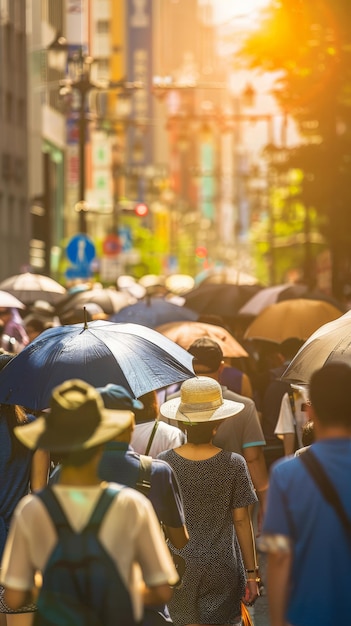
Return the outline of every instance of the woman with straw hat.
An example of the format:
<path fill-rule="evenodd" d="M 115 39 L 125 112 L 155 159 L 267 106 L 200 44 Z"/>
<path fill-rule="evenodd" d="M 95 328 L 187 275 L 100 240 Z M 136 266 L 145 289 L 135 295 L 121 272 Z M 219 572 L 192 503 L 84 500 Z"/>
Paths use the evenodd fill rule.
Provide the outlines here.
<path fill-rule="evenodd" d="M 256 578 L 256 560 L 254 540 L 248 507 L 257 501 L 245 460 L 242 456 L 222 450 L 213 445 L 212 440 L 218 427 L 223 420 L 240 412 L 244 404 L 223 399 L 221 388 L 217 381 L 205 376 L 187 380 L 182 385 L 180 398 L 173 398 L 160 406 L 161 415 L 176 422 L 187 432 L 187 443 L 177 448 L 162 453 L 158 456 L 169 463 L 177 475 L 183 496 L 186 522 L 190 538 L 188 544 L 180 551 L 171 546 L 171 550 L 185 559 L 186 565 L 182 585 L 174 591 L 173 597 L 169 604 L 170 613 L 177 626 L 213 624 L 241 624 L 241 600 L 245 597 L 247 603 L 252 604 L 259 595 Z"/>

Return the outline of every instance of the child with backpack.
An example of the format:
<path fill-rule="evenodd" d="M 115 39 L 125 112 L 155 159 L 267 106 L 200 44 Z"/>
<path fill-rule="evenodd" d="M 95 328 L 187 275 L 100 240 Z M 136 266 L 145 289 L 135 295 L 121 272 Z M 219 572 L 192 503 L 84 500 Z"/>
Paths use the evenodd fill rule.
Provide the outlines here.
<path fill-rule="evenodd" d="M 58 484 L 46 488 L 40 493 L 23 498 L 16 510 L 5 549 L 0 580 L 5 588 L 5 602 L 15 609 L 26 603 L 33 587 L 37 588 L 37 611 L 34 623 L 44 626 L 132 626 L 142 619 L 143 605 L 166 603 L 172 595 L 171 586 L 179 580 L 169 552 L 161 535 L 157 519 L 150 503 L 142 494 L 114 483 L 101 483 L 97 471 L 103 444 L 128 428 L 134 414 L 130 411 L 105 410 L 101 397 L 94 388 L 80 380 L 70 380 L 53 390 L 50 412 L 32 423 L 15 429 L 16 435 L 27 447 L 45 449 L 59 454 L 62 460 L 62 468 Z"/>

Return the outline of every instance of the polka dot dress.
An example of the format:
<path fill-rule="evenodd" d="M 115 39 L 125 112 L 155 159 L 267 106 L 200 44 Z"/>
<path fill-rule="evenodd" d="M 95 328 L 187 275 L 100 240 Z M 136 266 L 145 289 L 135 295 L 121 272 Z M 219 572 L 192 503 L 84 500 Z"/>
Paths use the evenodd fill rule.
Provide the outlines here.
<path fill-rule="evenodd" d="M 181 550 L 171 549 L 177 554 L 181 555 L 186 561 L 186 568 L 182 585 L 174 590 L 173 596 L 168 606 L 175 626 L 183 626 L 190 623 L 221 624 L 231 623 L 240 615 L 241 609 L 240 601 L 245 589 L 245 575 L 239 547 L 235 534 L 232 518 L 232 509 L 248 506 L 255 502 L 256 498 L 244 458 L 239 455 L 223 451 L 208 459 L 200 461 L 193 461 L 183 458 L 171 449 L 158 456 L 170 464 L 176 473 L 182 491 L 186 523 L 190 538 L 188 544 Z"/>

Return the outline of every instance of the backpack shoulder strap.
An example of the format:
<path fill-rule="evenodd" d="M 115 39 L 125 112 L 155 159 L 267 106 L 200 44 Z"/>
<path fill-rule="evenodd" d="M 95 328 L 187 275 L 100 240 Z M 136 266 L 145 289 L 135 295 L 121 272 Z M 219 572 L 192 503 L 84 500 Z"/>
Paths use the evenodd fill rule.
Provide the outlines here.
<path fill-rule="evenodd" d="M 145 450 L 145 454 L 146 456 L 148 455 L 157 430 L 159 425 L 159 421 L 157 418 L 154 423 L 153 428 L 151 432 L 149 440 Z"/>
<path fill-rule="evenodd" d="M 92 513 L 86 528 L 94 527 L 96 532 L 98 530 L 106 513 L 116 496 L 117 496 L 121 490 L 109 485 L 103 489 L 103 490 Z"/>
<path fill-rule="evenodd" d="M 71 528 L 70 524 L 64 511 L 52 488 L 50 486 L 46 486 L 45 488 L 35 494 L 44 504 L 47 509 L 50 516 L 55 524 L 56 527 L 66 527 Z"/>
<path fill-rule="evenodd" d="M 139 471 L 138 480 L 136 484 L 136 489 L 140 492 L 147 496 L 148 496 L 151 486 L 152 457 L 145 455 L 140 455 L 139 460 Z"/>
<path fill-rule="evenodd" d="M 299 459 L 302 461 L 317 485 L 327 502 L 332 505 L 340 519 L 351 540 L 351 522 L 348 518 L 345 511 L 339 496 L 322 465 L 310 448 L 299 456 Z"/>

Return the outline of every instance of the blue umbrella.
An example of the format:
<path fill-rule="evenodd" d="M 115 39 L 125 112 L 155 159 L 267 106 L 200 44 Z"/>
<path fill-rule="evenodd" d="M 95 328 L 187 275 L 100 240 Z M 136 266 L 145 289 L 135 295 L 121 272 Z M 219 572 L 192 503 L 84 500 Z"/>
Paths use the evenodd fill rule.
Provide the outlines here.
<path fill-rule="evenodd" d="M 123 323 L 132 322 L 146 326 L 150 328 L 154 328 L 169 322 L 184 321 L 197 321 L 199 314 L 190 309 L 173 303 L 158 297 L 150 297 L 131 305 L 126 306 L 118 312 L 109 317 L 110 321 Z"/>
<path fill-rule="evenodd" d="M 136 398 L 146 393 L 193 377 L 192 356 L 182 348 L 156 331 L 137 324 L 118 324 L 99 319 L 90 323 L 69 325 L 52 328 L 45 331 L 10 361 L 0 373 L 0 403 L 18 404 L 33 410 L 48 408 L 53 388 L 70 378 L 79 378 L 97 387 L 112 383 L 124 385 Z"/>

